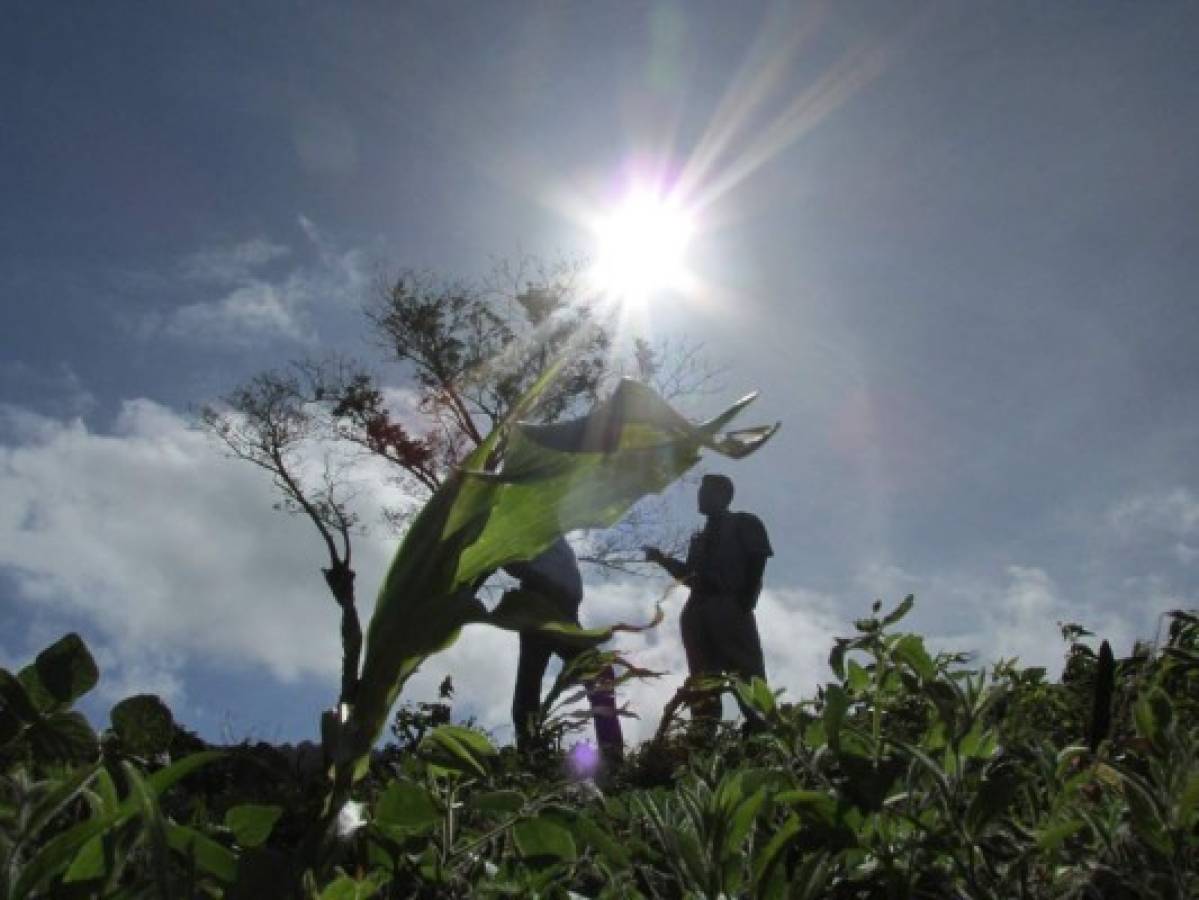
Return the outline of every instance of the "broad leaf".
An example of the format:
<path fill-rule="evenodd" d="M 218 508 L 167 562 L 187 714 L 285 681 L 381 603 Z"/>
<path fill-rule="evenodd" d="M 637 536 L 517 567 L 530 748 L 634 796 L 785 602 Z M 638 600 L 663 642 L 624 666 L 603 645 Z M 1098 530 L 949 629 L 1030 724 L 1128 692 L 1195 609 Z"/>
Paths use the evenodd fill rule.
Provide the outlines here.
<path fill-rule="evenodd" d="M 484 759 L 495 755 L 497 751 L 484 736 L 466 727 L 454 725 L 442 725 L 430 732 L 422 741 L 418 749 L 423 757 L 446 769 L 484 777 L 488 773 Z"/>
<path fill-rule="evenodd" d="M 93 657 L 80 636 L 74 633 L 70 633 L 39 653 L 32 665 L 21 671 L 19 678 L 42 711 L 46 711 L 67 706 L 94 687 L 99 677 L 99 671 Z"/>
<path fill-rule="evenodd" d="M 518 822 L 513 828 L 513 834 L 518 850 L 525 859 L 547 860 L 574 860 L 576 856 L 576 847 L 570 831 L 556 820 L 545 815 L 536 818 Z"/>
<path fill-rule="evenodd" d="M 89 840 L 84 844 L 75 857 L 62 879 L 64 883 L 94 880 L 104 877 L 107 873 L 107 867 L 105 857 L 103 835 L 97 835 Z"/>
<path fill-rule="evenodd" d="M 137 813 L 146 809 L 146 798 L 156 798 L 182 778 L 204 765 L 221 757 L 222 753 L 215 751 L 204 751 L 184 758 L 144 779 L 133 775 L 140 789 L 136 796 L 132 794 L 124 800 L 116 811 L 109 815 L 91 818 L 55 836 L 42 845 L 26 864 L 11 891 L 11 900 L 22 900 L 45 881 L 71 863 L 81 848 L 94 838 L 122 824 Z"/>
<path fill-rule="evenodd" d="M 97 736 L 83 715 L 77 711 L 54 712 L 36 722 L 28 729 L 27 736 L 36 756 L 42 759 L 66 762 L 87 762 L 96 758 L 99 747 Z"/>
<path fill-rule="evenodd" d="M 524 795 L 517 791 L 511 790 L 501 790 L 480 793 L 470 797 L 470 807 L 484 814 L 501 815 L 511 815 L 521 810 L 526 802 Z"/>
<path fill-rule="evenodd" d="M 232 831 L 237 842 L 242 847 L 251 848 L 260 846 L 268 839 L 276 823 L 282 814 L 283 808 L 277 805 L 251 804 L 243 804 L 230 808 L 225 814 L 225 825 Z"/>
<path fill-rule="evenodd" d="M 376 806 L 374 820 L 380 825 L 417 830 L 427 828 L 441 821 L 442 815 L 429 792 L 423 786 L 407 781 L 393 781 L 387 787 Z"/>
<path fill-rule="evenodd" d="M 363 668 L 352 718 L 344 732 L 338 759 L 337 793 L 344 799 L 354 776 L 364 770 L 364 761 L 405 681 L 426 657 L 453 643 L 464 624 L 488 619 L 486 611 L 474 597 L 475 584 L 505 563 L 533 558 L 568 530 L 614 525 L 634 503 L 648 494 L 660 492 L 698 461 L 702 447 L 736 458 L 752 452 L 772 435 L 778 426 L 717 436 L 716 432 L 751 399 L 743 400 L 704 427 L 693 426 L 645 385 L 625 379 L 610 398 L 584 418 L 552 425 L 503 424 L 445 481 L 413 521 L 384 580 L 366 636 Z M 515 416 L 527 416 L 555 377 L 552 369 L 515 406 Z M 503 459 L 498 471 L 489 470 L 497 459 Z"/>
<path fill-rule="evenodd" d="M 369 878 L 362 880 L 356 880 L 342 874 L 323 889 L 320 895 L 320 900 L 365 900 L 375 895 L 379 889 L 379 883 Z"/>
<path fill-rule="evenodd" d="M 168 824 L 166 831 L 166 840 L 171 849 L 194 861 L 197 868 L 227 883 L 233 883 L 238 877 L 238 860 L 235 853 L 206 835 L 190 827 L 173 824 Z"/>
<path fill-rule="evenodd" d="M 172 712 L 156 695 L 142 694 L 126 698 L 114 706 L 110 714 L 113 729 L 120 739 L 125 750 L 134 755 L 146 757 L 155 755 L 168 749 L 174 734 L 174 722 Z"/>

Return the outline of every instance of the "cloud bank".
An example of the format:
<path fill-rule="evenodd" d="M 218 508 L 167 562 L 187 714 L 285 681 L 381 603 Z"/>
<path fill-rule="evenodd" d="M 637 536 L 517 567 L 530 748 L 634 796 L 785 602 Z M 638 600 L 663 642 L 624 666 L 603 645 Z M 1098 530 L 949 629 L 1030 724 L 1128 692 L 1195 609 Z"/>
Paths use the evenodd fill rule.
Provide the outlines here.
<path fill-rule="evenodd" d="M 314 342 L 313 313 L 323 305 L 343 305 L 359 301 L 368 280 L 365 251 L 340 248 L 303 214 L 297 220 L 305 239 L 298 249 L 260 237 L 193 253 L 180 261 L 179 270 L 185 282 L 208 297 L 179 306 L 166 315 L 155 315 L 144 324 L 146 333 L 163 334 L 176 339 L 209 344 L 243 346 L 266 339 L 305 343 Z"/>
<path fill-rule="evenodd" d="M 57 637 L 51 623 L 76 620 L 97 645 L 104 695 L 112 699 L 137 691 L 154 691 L 176 700 L 204 702 L 204 686 L 187 681 L 195 664 L 220 665 L 251 679 L 263 690 L 309 678 L 313 684 L 313 715 L 335 697 L 340 657 L 336 612 L 319 575 L 323 549 L 307 522 L 272 510 L 276 497 L 264 473 L 222 456 L 213 442 L 176 411 L 141 398 L 126 402 L 109 432 L 90 431 L 79 419 L 57 420 L 10 407 L 0 408 L 0 567 L 27 625 L 0 640 L 0 655 L 15 663 Z M 833 636 L 852 632 L 851 620 L 865 614 L 871 594 L 893 603 L 908 592 L 920 598 L 910 627 L 925 632 L 933 649 L 970 650 L 983 663 L 1010 656 L 1057 671 L 1063 649 L 1054 621 L 1081 620 L 1126 652 L 1136 634 L 1128 616 L 1094 610 L 1066 594 L 1043 567 L 1017 566 L 976 577 L 913 574 L 893 565 L 864 569 L 841 596 L 770 582 L 757 611 L 771 682 L 793 701 L 810 695 L 829 675 L 826 662 Z M 509 738 L 508 710 L 518 647 L 515 635 L 472 625 L 453 648 L 427 662 L 404 693 L 411 699 L 431 699 L 445 674 L 455 677 L 458 714 L 474 715 L 503 741 Z M 669 675 L 629 687 L 622 696 L 642 718 L 626 725 L 626 736 L 639 741 L 653 732 L 663 707 L 686 674 L 677 621 L 685 595 L 679 589 L 665 599 L 666 622 L 645 634 L 621 635 L 616 645 L 640 665 Z M 665 584 L 661 578 L 629 578 L 590 584 L 582 612 L 585 624 L 647 621 Z M 357 540 L 355 550 L 364 620 L 395 544 L 394 538 L 381 534 Z M 364 470 L 362 498 L 391 500 L 383 473 Z M 1164 505 L 1172 521 L 1191 528 L 1186 495 L 1169 495 Z"/>

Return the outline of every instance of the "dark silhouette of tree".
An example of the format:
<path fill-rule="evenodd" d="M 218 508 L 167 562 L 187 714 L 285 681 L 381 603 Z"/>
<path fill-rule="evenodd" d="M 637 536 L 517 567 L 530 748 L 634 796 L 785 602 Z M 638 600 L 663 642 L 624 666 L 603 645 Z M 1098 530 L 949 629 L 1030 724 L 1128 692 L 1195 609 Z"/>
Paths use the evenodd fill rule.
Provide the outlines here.
<path fill-rule="evenodd" d="M 327 421 L 321 406 L 323 369 L 298 365 L 290 369 L 261 372 L 225 396 L 222 408 L 206 406 L 200 412 L 201 424 L 222 440 L 232 455 L 270 472 L 281 498 L 276 508 L 305 516 L 314 524 L 325 546 L 330 564 L 322 570 L 328 589 L 340 608 L 343 657 L 340 702 L 350 703 L 354 695 L 362 644 L 362 632 L 355 599 L 351 536 L 359 526 L 358 518 L 348 505 L 351 498 L 349 483 L 332 457 L 325 454 L 321 473 L 314 476 L 305 470 L 304 451 L 327 434 Z"/>

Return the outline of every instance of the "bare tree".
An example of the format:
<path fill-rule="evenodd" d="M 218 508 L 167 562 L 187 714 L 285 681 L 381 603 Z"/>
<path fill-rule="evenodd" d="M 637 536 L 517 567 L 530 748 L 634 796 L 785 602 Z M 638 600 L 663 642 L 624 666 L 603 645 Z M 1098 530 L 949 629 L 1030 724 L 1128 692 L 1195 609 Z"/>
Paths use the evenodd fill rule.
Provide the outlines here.
<path fill-rule="evenodd" d="M 261 372 L 226 396 L 220 406 L 203 406 L 200 415 L 203 426 L 223 441 L 231 454 L 270 473 L 281 498 L 276 508 L 307 517 L 320 533 L 330 562 L 322 571 L 330 593 L 341 610 L 341 634 L 343 654 L 340 701 L 352 704 L 356 688 L 363 635 L 356 605 L 352 556 L 352 536 L 359 527 L 358 518 L 348 505 L 353 496 L 339 464 L 328 452 L 322 454 L 320 474 L 311 474 L 303 456 L 326 437 L 321 381 L 323 374 L 312 367 L 295 365 L 291 369 Z"/>

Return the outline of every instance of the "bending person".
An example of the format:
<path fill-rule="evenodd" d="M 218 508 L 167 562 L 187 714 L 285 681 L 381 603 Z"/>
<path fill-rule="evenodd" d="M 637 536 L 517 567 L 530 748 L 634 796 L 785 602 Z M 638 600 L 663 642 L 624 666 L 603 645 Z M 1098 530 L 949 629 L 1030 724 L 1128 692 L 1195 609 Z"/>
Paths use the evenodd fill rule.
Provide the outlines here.
<path fill-rule="evenodd" d="M 765 680 L 764 658 L 754 615 L 767 560 L 773 553 L 764 524 L 752 513 L 728 511 L 734 494 L 733 482 L 725 476 L 710 474 L 703 477 L 698 494 L 698 511 L 708 518 L 704 528 L 692 537 L 685 562 L 669 557 L 655 547 L 644 547 L 647 560 L 656 563 L 692 589 L 680 617 L 682 638 L 691 677 L 732 673 L 747 681 L 755 677 Z M 720 699 L 718 693 L 692 701 L 692 717 L 713 723 L 720 718 Z M 751 727 L 758 724 L 756 715 L 742 705 L 742 711 Z"/>
<path fill-rule="evenodd" d="M 512 710 L 517 747 L 524 753 L 530 748 L 533 732 L 532 725 L 540 710 L 542 681 L 551 656 L 557 654 L 566 665 L 584 649 L 545 632 L 528 630 L 519 632 L 520 648 Z M 519 580 L 522 589 L 539 594 L 551 600 L 562 614 L 563 620 L 579 624 L 578 610 L 583 596 L 582 580 L 575 555 L 568 542 L 561 537 L 533 561 L 506 564 L 503 570 Z M 621 726 L 617 716 L 613 684 L 616 675 L 609 665 L 596 680 L 585 683 L 593 714 L 597 744 L 605 760 L 616 761 L 622 757 L 623 743 Z"/>

